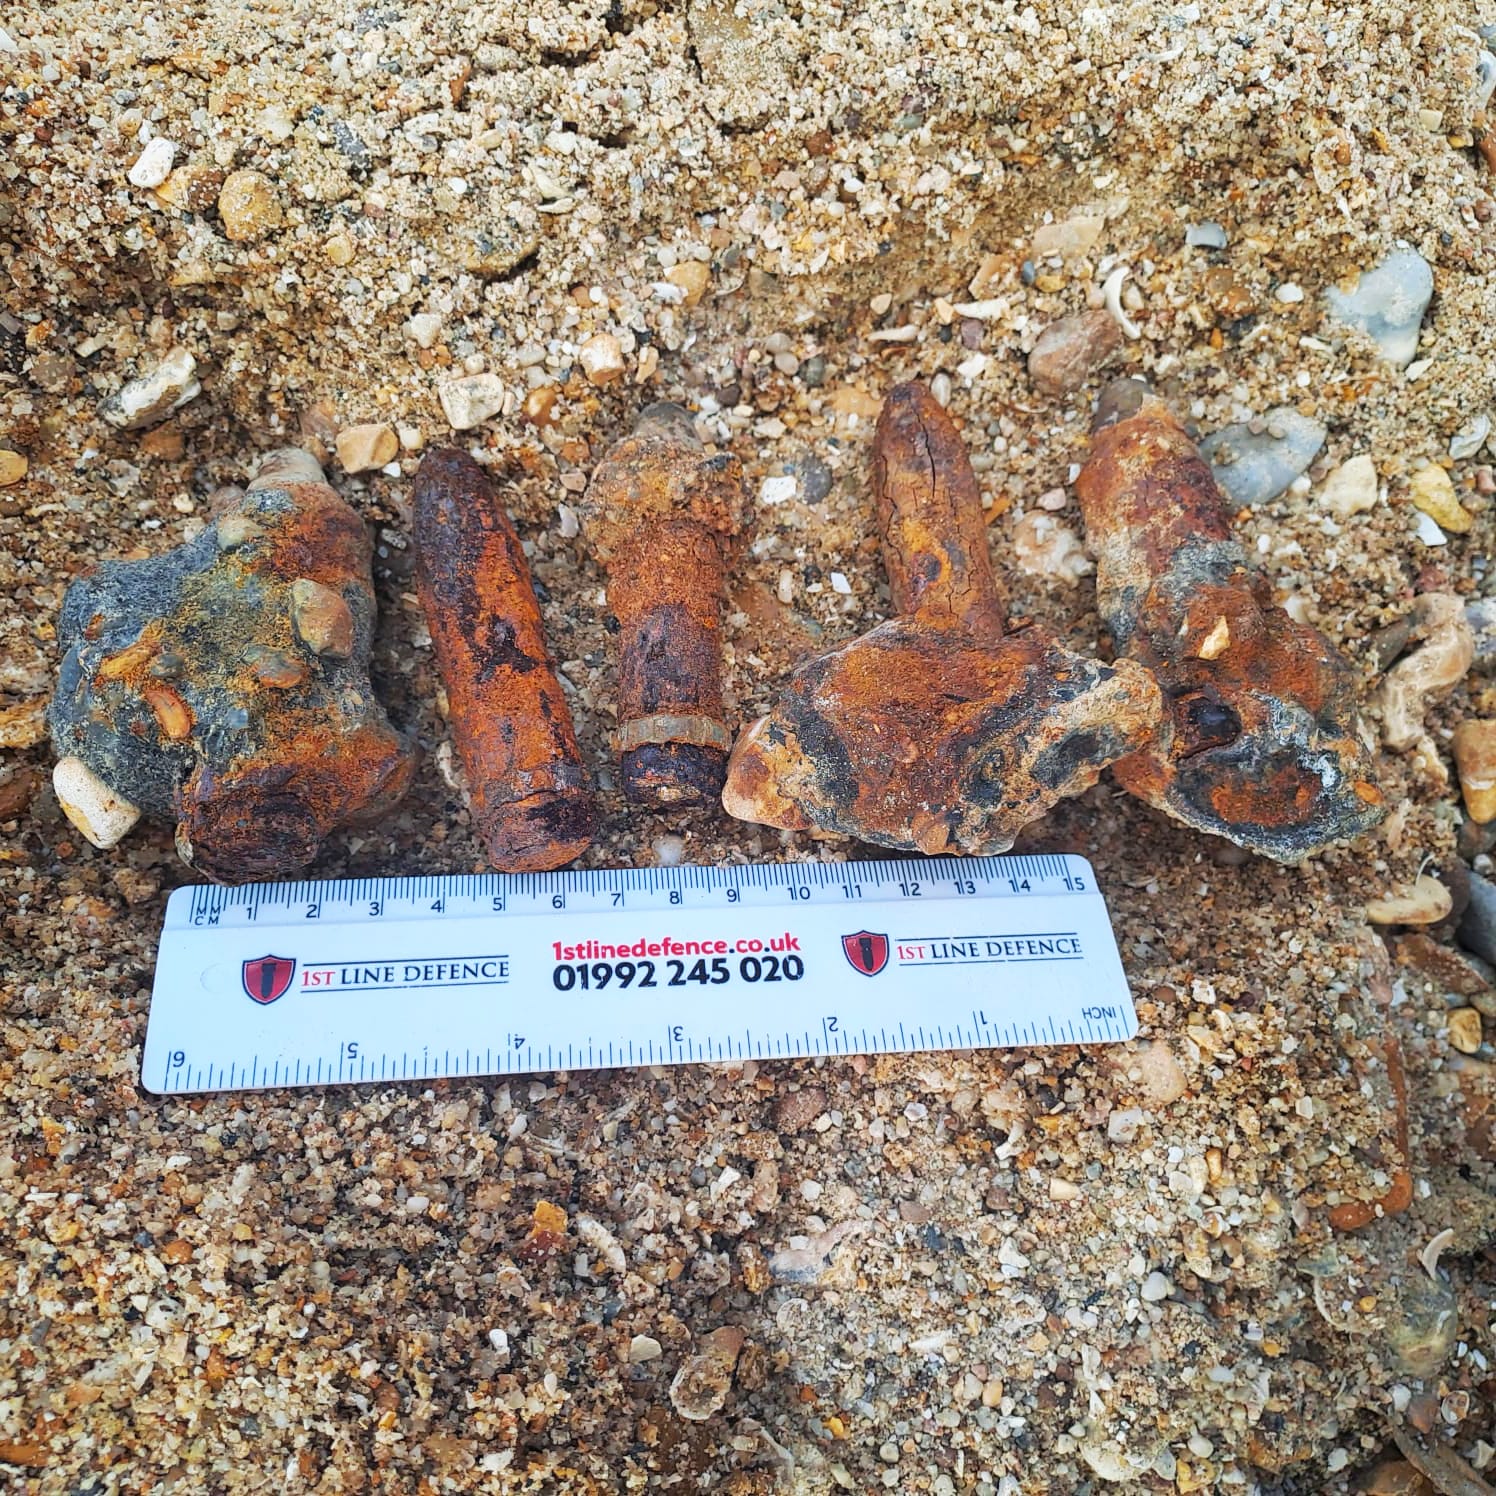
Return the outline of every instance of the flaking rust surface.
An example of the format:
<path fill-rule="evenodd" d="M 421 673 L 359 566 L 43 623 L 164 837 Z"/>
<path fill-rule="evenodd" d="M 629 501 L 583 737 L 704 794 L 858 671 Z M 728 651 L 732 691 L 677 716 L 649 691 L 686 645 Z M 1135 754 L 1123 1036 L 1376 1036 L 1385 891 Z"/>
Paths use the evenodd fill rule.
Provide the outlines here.
<path fill-rule="evenodd" d="M 1251 566 L 1230 524 L 1226 502 L 1207 465 L 1165 402 L 1148 393 L 1119 413 L 1107 408 L 1114 398 L 1132 404 L 1143 386 L 1126 380 L 1107 387 L 1098 410 L 1098 432 L 1076 485 L 1090 545 L 1097 558 L 1097 605 L 1119 654 L 1151 669 L 1168 698 L 1169 710 L 1160 739 L 1116 764 L 1116 777 L 1125 788 L 1189 825 L 1282 861 L 1295 862 L 1334 841 L 1369 832 L 1386 812 L 1357 708 L 1357 674 L 1322 634 L 1273 605 L 1268 580 Z"/>
<path fill-rule="evenodd" d="M 768 714 L 745 731 L 731 758 L 722 804 L 735 816 L 788 830 L 826 829 L 903 852 L 993 854 L 1002 852 L 1057 803 L 1091 788 L 1111 763 L 1155 741 L 1162 712 L 1161 692 L 1146 671 L 1130 661 L 1107 663 L 1068 651 L 1041 626 L 1006 638 L 975 475 L 954 423 L 922 382 L 908 382 L 891 389 L 877 421 L 871 470 L 883 556 L 896 618 L 797 667 Z"/>
<path fill-rule="evenodd" d="M 491 864 L 503 872 L 543 871 L 565 865 L 586 850 L 597 827 L 597 808 L 579 752 L 570 709 L 549 658 L 539 607 L 522 546 L 492 478 L 464 451 L 439 447 L 424 458 L 413 487 L 413 525 L 419 596 L 446 698 L 456 754 L 466 780 L 469 807 Z"/>
<path fill-rule="evenodd" d="M 0 491 L 0 1031 L 0 1472 L 14 1491 L 566 1492 L 659 1489 L 1057 1493 L 1204 1488 L 1337 1492 L 1377 1447 L 1397 1387 L 1468 1456 L 1489 1428 L 1489 1114 L 1466 1125 L 1461 1092 L 1484 1062 L 1449 1054 L 1442 986 L 1402 965 L 1385 1002 L 1360 908 L 1454 857 L 1454 793 L 1407 756 L 1379 760 L 1387 829 L 1289 870 L 1201 838 L 1104 783 L 1035 827 L 1020 846 L 1086 854 L 1110 903 L 1143 1029 L 1125 1049 L 782 1064 L 160 1101 L 137 1086 L 154 943 L 167 891 L 184 876 L 165 828 L 140 829 L 109 855 L 82 846 L 46 789 L 39 710 L 55 679 L 57 614 L 67 582 L 104 557 L 159 555 L 208 523 L 208 496 L 270 448 L 383 418 L 447 442 L 437 386 L 481 356 L 513 408 L 460 437 L 502 478 L 606 818 L 587 865 L 647 864 L 663 853 L 706 862 L 863 856 L 864 847 L 622 806 L 609 747 L 616 701 L 604 580 L 567 518 L 599 457 L 649 399 L 687 403 L 760 496 L 768 479 L 799 475 L 790 499 L 755 505 L 723 620 L 729 711 L 759 716 L 797 661 L 887 618 L 866 477 L 871 416 L 898 380 L 947 374 L 1015 614 L 1095 646 L 1092 581 L 1066 587 L 1009 565 L 1016 524 L 1088 451 L 1089 397 L 1040 398 L 1023 365 L 1038 328 L 1099 302 L 1110 256 L 1131 266 L 1139 337 L 1119 355 L 1203 431 L 1293 401 L 1330 427 L 1320 465 L 1371 452 L 1386 493 L 1331 531 L 1312 494 L 1287 494 L 1231 522 L 1273 587 L 1370 675 L 1370 638 L 1427 588 L 1480 592 L 1492 514 L 1439 550 L 1415 539 L 1404 479 L 1469 419 L 1492 362 L 1490 177 L 1464 146 L 1478 6 L 1357 2 L 1273 20 L 1258 6 L 1036 5 L 975 15 L 941 4 L 755 11 L 719 6 L 322 7 L 99 7 L 7 5 L 0 48 L 0 444 L 28 457 L 26 480 Z M 395 475 L 332 476 L 376 537 L 375 683 L 425 750 L 413 792 L 381 825 L 335 838 L 315 870 L 331 877 L 477 870 L 484 859 L 455 784 L 409 552 L 412 451 Z M 1411 380 L 1323 321 L 1318 293 L 1403 238 L 1435 266 L 1422 374 Z M 155 431 L 122 434 L 97 418 L 100 401 L 180 344 L 194 352 L 204 393 Z M 281 190 L 282 225 L 258 240 L 228 239 L 214 206 L 223 176 L 259 169 Z M 1021 275 L 1039 227 L 1079 210 L 1101 220 L 1094 245 Z M 146 128 L 179 144 L 171 201 L 125 183 Z M 717 1394 L 724 1326 L 744 1332 L 722 1406 L 698 1423 L 675 1412 L 672 1383 Z M 599 388 L 578 371 L 579 345 L 604 328 L 619 338 L 627 374 Z M 1408 1209 L 1337 1234 L 1330 1212 L 1387 1197 L 1408 1167 Z M 1434 738 L 1491 705 L 1477 675 L 1431 711 Z M 1389 1036 L 1403 1059 L 1409 1160 L 1402 1160 Z M 1226 251 L 1184 248 L 1187 221 L 1225 227 Z M 694 305 L 667 276 L 691 262 L 710 270 Z M 527 424 L 524 400 L 548 380 L 550 424 Z M 417 312 L 442 318 L 430 348 L 403 330 Z M 1415 1255 L 1447 1226 L 1435 1283 Z"/>

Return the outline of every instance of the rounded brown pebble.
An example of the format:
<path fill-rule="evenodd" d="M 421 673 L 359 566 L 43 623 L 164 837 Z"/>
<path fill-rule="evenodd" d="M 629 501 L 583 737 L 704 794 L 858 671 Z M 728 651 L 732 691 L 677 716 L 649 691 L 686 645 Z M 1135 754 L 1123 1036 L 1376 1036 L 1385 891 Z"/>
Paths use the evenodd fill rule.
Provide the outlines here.
<path fill-rule="evenodd" d="M 1122 334 L 1116 322 L 1107 311 L 1096 309 L 1065 317 L 1047 326 L 1040 335 L 1029 357 L 1028 368 L 1031 379 L 1040 389 L 1052 394 L 1064 394 L 1076 390 L 1122 346 Z"/>
<path fill-rule="evenodd" d="M 281 225 L 284 220 L 283 211 L 273 183 L 260 172 L 244 168 L 229 175 L 219 193 L 218 208 L 227 237 L 234 242 L 252 242 Z"/>
<path fill-rule="evenodd" d="M 399 440 L 393 429 L 383 422 L 346 427 L 339 432 L 335 444 L 340 464 L 346 473 L 353 474 L 380 468 L 394 460 L 399 450 Z"/>

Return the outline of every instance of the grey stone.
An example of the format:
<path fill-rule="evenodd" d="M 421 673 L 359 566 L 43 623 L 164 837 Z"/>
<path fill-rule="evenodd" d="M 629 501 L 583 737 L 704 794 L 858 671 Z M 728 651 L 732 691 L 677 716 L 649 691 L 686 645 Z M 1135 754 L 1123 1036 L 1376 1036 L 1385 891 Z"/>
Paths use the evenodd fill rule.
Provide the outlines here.
<path fill-rule="evenodd" d="M 1290 406 L 1269 412 L 1262 420 L 1228 426 L 1201 441 L 1200 449 L 1224 492 L 1238 505 L 1253 506 L 1266 502 L 1282 492 L 1309 466 L 1325 442 L 1326 430 L 1318 421 L 1306 417 Z"/>
<path fill-rule="evenodd" d="M 1477 874 L 1471 872 L 1469 880 L 1469 902 L 1457 931 L 1458 940 L 1465 948 L 1486 961 L 1496 964 L 1496 884 Z"/>
<path fill-rule="evenodd" d="M 1475 662 L 1477 666 L 1489 667 L 1496 656 L 1496 598 L 1486 598 L 1470 603 L 1465 610 L 1465 617 L 1473 632 L 1475 643 Z"/>
<path fill-rule="evenodd" d="M 1433 292 L 1433 274 L 1428 262 L 1414 250 L 1396 251 L 1375 268 L 1362 274 L 1355 288 L 1348 293 L 1332 287 L 1324 295 L 1330 313 L 1342 323 L 1367 333 L 1377 344 L 1385 358 L 1403 368 L 1416 356 L 1419 330 Z"/>

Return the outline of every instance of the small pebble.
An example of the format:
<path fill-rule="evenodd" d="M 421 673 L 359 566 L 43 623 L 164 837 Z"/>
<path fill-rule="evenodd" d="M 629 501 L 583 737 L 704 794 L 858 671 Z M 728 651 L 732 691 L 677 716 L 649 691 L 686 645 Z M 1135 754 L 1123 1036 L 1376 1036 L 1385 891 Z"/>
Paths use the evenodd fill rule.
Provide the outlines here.
<path fill-rule="evenodd" d="M 1470 901 L 1458 927 L 1457 935 L 1460 942 L 1466 949 L 1488 962 L 1496 964 L 1496 885 L 1477 873 L 1471 873 L 1469 883 Z"/>
<path fill-rule="evenodd" d="M 677 866 L 684 860 L 686 846 L 684 838 L 676 834 L 662 834 L 654 839 L 651 849 L 658 866 Z"/>
<path fill-rule="evenodd" d="M 603 386 L 616 380 L 623 375 L 626 367 L 619 340 L 609 332 L 599 332 L 587 340 L 579 350 L 579 361 L 589 381 L 596 386 Z"/>
<path fill-rule="evenodd" d="M 759 490 L 759 501 L 766 506 L 775 506 L 786 502 L 794 498 L 798 490 L 798 482 L 794 474 L 782 474 L 765 478 Z"/>
<path fill-rule="evenodd" d="M 0 448 L 0 488 L 12 486 L 20 482 L 27 474 L 29 466 L 28 460 L 23 454 L 10 449 Z"/>
<path fill-rule="evenodd" d="M 1094 564 L 1086 554 L 1079 536 L 1050 512 L 1034 509 L 1022 516 L 1015 524 L 1013 538 L 1013 554 L 1024 574 L 1046 577 L 1073 586 L 1083 577 L 1094 570 Z"/>
<path fill-rule="evenodd" d="M 112 790 L 78 758 L 70 756 L 61 759 L 53 770 L 53 786 L 58 802 L 73 825 L 97 848 L 107 849 L 117 844 L 133 827 L 141 816 L 140 808 Z"/>
<path fill-rule="evenodd" d="M 1301 303 L 1304 299 L 1304 291 L 1296 283 L 1288 282 L 1279 286 L 1274 293 L 1276 300 L 1283 304 L 1289 305 Z"/>
<path fill-rule="evenodd" d="M 149 142 L 127 173 L 127 180 L 136 187 L 144 189 L 153 189 L 162 185 L 170 174 L 174 163 L 177 147 L 174 143 L 162 137 L 158 137 Z"/>
<path fill-rule="evenodd" d="M 1436 464 L 1431 464 L 1415 473 L 1409 483 L 1410 500 L 1419 511 L 1435 521 L 1442 531 L 1458 534 L 1468 533 L 1473 525 L 1473 517 L 1458 501 L 1451 478 L 1446 470 Z"/>
<path fill-rule="evenodd" d="M 481 373 L 445 381 L 438 386 L 438 397 L 449 423 L 454 430 L 467 430 L 477 426 L 503 409 L 506 391 L 502 380 L 494 373 Z"/>
<path fill-rule="evenodd" d="M 1278 496 L 1309 466 L 1325 442 L 1326 429 L 1319 421 L 1304 416 L 1292 407 L 1282 407 L 1269 412 L 1259 421 L 1231 425 L 1202 440 L 1199 450 L 1212 467 L 1215 478 L 1229 498 L 1240 506 L 1255 506 Z"/>
<path fill-rule="evenodd" d="M 353 240 L 348 234 L 339 232 L 329 237 L 324 246 L 324 252 L 330 263 L 340 268 L 348 266 L 355 256 L 356 248 Z"/>
<path fill-rule="evenodd" d="M 1457 766 L 1464 804 L 1471 819 L 1482 826 L 1496 819 L 1496 720 L 1466 720 L 1455 729 L 1450 746 Z"/>
<path fill-rule="evenodd" d="M 177 346 L 150 373 L 130 381 L 101 404 L 99 412 L 102 419 L 122 430 L 136 430 L 160 421 L 185 405 L 201 393 L 202 386 L 195 376 L 195 358 L 185 349 Z"/>
<path fill-rule="evenodd" d="M 1475 1007 L 1463 1007 L 1449 1012 L 1447 1019 L 1447 1035 L 1451 1046 L 1463 1054 L 1475 1054 L 1480 1048 L 1483 1040 L 1481 1015 Z"/>
<path fill-rule="evenodd" d="M 227 237 L 233 242 L 250 242 L 279 227 L 284 222 L 284 213 L 273 183 L 263 174 L 250 168 L 231 173 L 225 180 L 219 195 L 218 208 Z"/>
<path fill-rule="evenodd" d="M 833 485 L 833 475 L 829 466 L 819 457 L 808 455 L 794 460 L 789 467 L 799 479 L 803 501 L 807 504 L 818 504 L 827 497 Z"/>
<path fill-rule="evenodd" d="M 394 430 L 384 422 L 347 427 L 339 432 L 335 444 L 339 461 L 345 473 L 354 474 L 382 467 L 395 459 L 399 450 L 399 440 Z"/>
<path fill-rule="evenodd" d="M 1486 442 L 1492 429 L 1491 418 L 1486 413 L 1481 413 L 1463 427 L 1449 442 L 1449 455 L 1456 460 L 1462 460 L 1475 456 Z"/>
<path fill-rule="evenodd" d="M 1171 1280 L 1163 1273 L 1155 1270 L 1149 1274 L 1141 1286 L 1140 1295 L 1145 1302 L 1161 1302 L 1173 1292 L 1174 1286 Z"/>
<path fill-rule="evenodd" d="M 1186 226 L 1185 243 L 1191 247 L 1204 247 L 1212 249 L 1224 249 L 1228 242 L 1228 236 L 1223 226 L 1213 221 L 1206 221 L 1200 224 L 1191 224 Z"/>
<path fill-rule="evenodd" d="M 443 317 L 434 313 L 419 313 L 410 317 L 404 325 L 405 333 L 422 349 L 432 349 L 440 338 L 443 328 Z"/>
<path fill-rule="evenodd" d="M 1188 1092 L 1188 1079 L 1168 1043 L 1162 1040 L 1140 1042 L 1136 1054 L 1119 1056 L 1118 1062 L 1126 1071 L 1129 1081 L 1134 1081 L 1133 1072 L 1137 1071 L 1135 1084 L 1146 1102 L 1154 1108 L 1170 1105 Z"/>
<path fill-rule="evenodd" d="M 1046 327 L 1040 335 L 1028 359 L 1029 376 L 1040 389 L 1053 394 L 1063 394 L 1076 390 L 1123 345 L 1123 336 L 1118 324 L 1105 310 L 1096 309 L 1062 318 Z"/>
<path fill-rule="evenodd" d="M 1338 518 L 1343 519 L 1374 508 L 1378 498 L 1378 475 L 1371 455 L 1363 453 L 1350 458 L 1334 470 L 1326 479 L 1320 491 L 1320 503 Z"/>
<path fill-rule="evenodd" d="M 293 625 L 299 639 L 315 655 L 340 659 L 350 658 L 354 648 L 355 623 L 349 605 L 338 592 L 322 583 L 305 577 L 294 580 L 290 589 Z"/>
<path fill-rule="evenodd" d="M 710 267 L 704 262 L 692 259 L 680 262 L 666 270 L 664 280 L 684 291 L 683 306 L 694 307 L 700 302 L 710 282 Z"/>
<path fill-rule="evenodd" d="M 1452 913 L 1453 901 L 1450 889 L 1436 878 L 1424 873 L 1417 878 L 1411 890 L 1392 895 L 1367 903 L 1366 916 L 1371 923 L 1379 925 L 1428 925 L 1437 923 Z"/>
<path fill-rule="evenodd" d="M 1336 319 L 1373 337 L 1383 355 L 1398 367 L 1406 367 L 1415 357 L 1422 320 L 1432 297 L 1434 287 L 1432 269 L 1419 253 L 1410 250 L 1397 251 L 1376 267 L 1360 276 L 1353 290 L 1328 289 L 1325 299 L 1330 312 Z"/>
<path fill-rule="evenodd" d="M 631 1338 L 628 1353 L 628 1361 L 632 1364 L 640 1364 L 660 1357 L 662 1353 L 661 1343 L 653 1337 L 645 1334 L 637 1334 Z"/>

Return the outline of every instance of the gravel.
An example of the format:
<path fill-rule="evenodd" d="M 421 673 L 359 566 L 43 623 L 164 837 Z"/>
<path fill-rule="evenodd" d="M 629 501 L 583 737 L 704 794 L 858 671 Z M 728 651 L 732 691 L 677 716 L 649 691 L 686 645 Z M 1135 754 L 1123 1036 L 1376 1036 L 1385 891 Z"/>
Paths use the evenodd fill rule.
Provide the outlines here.
<path fill-rule="evenodd" d="M 1090 413 L 1083 389 L 1036 399 L 1024 361 L 1042 328 L 1105 307 L 1127 337 L 1116 355 L 1207 433 L 1288 406 L 1325 433 L 1301 478 L 1237 520 L 1274 593 L 1373 672 L 1372 640 L 1422 591 L 1486 594 L 1493 513 L 1466 457 L 1449 470 L 1473 529 L 1430 551 L 1415 539 L 1406 481 L 1471 420 L 1494 359 L 1492 177 L 1467 145 L 1479 47 L 1465 3 L 1358 0 L 1278 19 L 1250 3 L 1009 6 L 980 20 L 945 0 L 855 7 L 529 0 L 514 6 L 99 6 L 60 0 L 7 11 L 0 47 L 0 447 L 26 461 L 0 501 L 0 929 L 6 1110 L 0 1121 L 0 1479 L 27 1495 L 101 1488 L 263 1492 L 673 1489 L 1058 1493 L 1182 1489 L 1343 1491 L 1382 1448 L 1392 1410 L 1476 1462 L 1489 1427 L 1491 1146 L 1474 1106 L 1485 1062 L 1452 1049 L 1438 982 L 1399 967 L 1396 1002 L 1381 997 L 1361 910 L 1455 857 L 1457 785 L 1437 760 L 1459 720 L 1495 714 L 1478 676 L 1425 703 L 1427 748 L 1383 759 L 1386 833 L 1293 870 L 1263 864 L 1174 827 L 1104 784 L 1031 830 L 1023 846 L 1087 855 L 1110 902 L 1143 1027 L 1137 1046 L 544 1075 L 533 1079 L 157 1100 L 137 1084 L 155 937 L 168 892 L 188 878 L 163 830 L 140 827 L 107 853 L 86 846 L 57 809 L 36 724 L 55 675 L 55 619 L 67 581 L 101 558 L 158 554 L 203 530 L 213 495 L 290 441 L 332 453 L 340 430 L 388 424 L 401 440 L 392 462 L 336 482 L 376 535 L 378 688 L 427 749 L 415 789 L 382 823 L 340 836 L 315 869 L 324 877 L 473 871 L 482 859 L 450 775 L 427 634 L 410 584 L 409 482 L 422 445 L 458 438 L 500 474 L 541 590 L 551 642 L 609 818 L 588 865 L 647 865 L 667 835 L 695 862 L 866 856 L 846 842 L 624 808 L 609 748 L 615 690 L 601 577 L 556 516 L 645 402 L 681 400 L 758 493 L 787 474 L 734 559 L 726 632 L 731 700 L 751 720 L 804 652 L 858 635 L 887 610 L 865 478 L 871 419 L 892 382 L 935 375 L 971 445 L 1011 609 L 1096 648 L 1090 582 L 1060 588 L 1009 564 L 1020 520 L 1083 459 Z M 1326 295 L 1411 245 L 1438 283 L 1406 374 L 1326 313 Z M 1408 1082 L 1415 1198 L 1405 1214 L 1336 1236 L 1329 1209 L 1383 1196 L 1395 1157 L 1383 1037 L 1399 1040 Z M 1312 490 L 1354 455 L 1371 454 L 1387 497 L 1326 512 Z M 110 424 L 100 406 L 168 361 L 181 377 L 149 397 L 150 426 Z M 176 146 L 159 188 L 127 180 L 153 137 Z M 1188 225 L 1220 224 L 1225 248 L 1188 246 Z M 1445 1228 L 1435 1285 L 1417 1256 Z"/>

